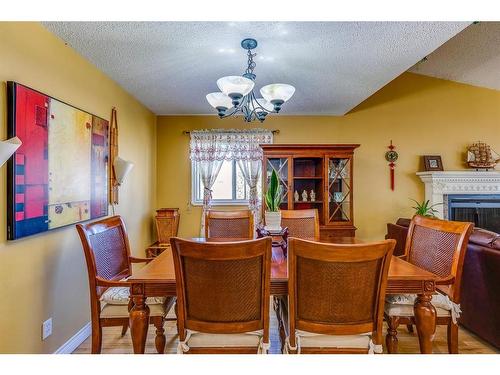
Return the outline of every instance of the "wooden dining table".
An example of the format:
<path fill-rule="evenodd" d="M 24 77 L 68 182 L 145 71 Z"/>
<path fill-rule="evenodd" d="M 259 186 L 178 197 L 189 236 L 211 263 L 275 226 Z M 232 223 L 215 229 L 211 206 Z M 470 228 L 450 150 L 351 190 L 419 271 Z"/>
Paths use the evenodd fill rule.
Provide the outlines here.
<path fill-rule="evenodd" d="M 149 320 L 149 309 L 145 303 L 147 297 L 170 296 L 176 296 L 176 283 L 172 252 L 168 245 L 165 250 L 145 266 L 133 274 L 128 280 L 131 284 L 130 291 L 130 297 L 134 303 L 130 313 L 130 327 L 134 353 L 143 354 L 145 349 Z M 432 295 L 436 292 L 436 280 L 437 276 L 397 257 L 393 257 L 390 264 L 386 294 L 417 294 L 414 306 L 414 312 L 421 353 L 428 354 L 432 353 L 432 342 L 436 327 L 436 311 L 431 302 Z M 286 258 L 274 253 L 276 249 L 273 248 L 273 257 L 271 267 L 271 281 L 270 292 L 272 296 L 288 295 L 288 286 L 287 263 Z M 341 238 L 337 243 L 362 243 L 361 240 Z M 201 238 L 190 239 L 199 242 L 214 241 Z M 217 240 L 218 241 L 231 241 L 231 239 Z"/>

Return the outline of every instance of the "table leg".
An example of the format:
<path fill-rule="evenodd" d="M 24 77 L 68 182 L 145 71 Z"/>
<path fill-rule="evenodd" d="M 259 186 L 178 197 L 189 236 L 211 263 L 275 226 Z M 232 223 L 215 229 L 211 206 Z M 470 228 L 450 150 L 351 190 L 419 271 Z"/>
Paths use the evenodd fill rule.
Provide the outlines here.
<path fill-rule="evenodd" d="M 146 299 L 144 295 L 133 296 L 134 306 L 130 312 L 130 329 L 132 338 L 134 354 L 144 354 L 145 350 L 146 341 L 149 322 L 149 318 L 150 310 L 145 301 Z"/>
<path fill-rule="evenodd" d="M 432 354 L 432 343 L 436 328 L 436 312 L 435 307 L 431 304 L 432 295 L 428 294 L 419 294 L 416 299 L 414 306 L 414 313 L 417 331 L 419 339 L 420 349 L 421 353 L 426 354 Z"/>

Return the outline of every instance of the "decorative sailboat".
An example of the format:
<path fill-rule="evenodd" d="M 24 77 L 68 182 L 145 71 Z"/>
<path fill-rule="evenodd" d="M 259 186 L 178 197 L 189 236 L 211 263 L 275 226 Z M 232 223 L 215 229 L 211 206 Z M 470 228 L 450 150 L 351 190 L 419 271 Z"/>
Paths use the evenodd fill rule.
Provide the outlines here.
<path fill-rule="evenodd" d="M 483 142 L 478 141 L 467 148 L 467 162 L 468 166 L 477 170 L 480 169 L 493 169 L 500 160 L 500 155 L 493 151 L 490 146 Z"/>

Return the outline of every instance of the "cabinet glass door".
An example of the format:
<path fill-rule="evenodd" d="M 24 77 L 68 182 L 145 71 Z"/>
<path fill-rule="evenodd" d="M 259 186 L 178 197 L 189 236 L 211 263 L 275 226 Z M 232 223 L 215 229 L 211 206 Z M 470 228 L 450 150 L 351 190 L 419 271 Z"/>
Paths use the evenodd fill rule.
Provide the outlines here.
<path fill-rule="evenodd" d="M 289 167 L 290 163 L 289 158 L 285 157 L 281 158 L 268 158 L 266 164 L 266 191 L 269 184 L 273 169 L 275 170 L 282 190 L 282 202 L 279 209 L 288 209 L 289 191 Z"/>
<path fill-rule="evenodd" d="M 351 168 L 351 158 L 328 158 L 328 223 L 343 222 L 347 222 L 351 221 Z"/>

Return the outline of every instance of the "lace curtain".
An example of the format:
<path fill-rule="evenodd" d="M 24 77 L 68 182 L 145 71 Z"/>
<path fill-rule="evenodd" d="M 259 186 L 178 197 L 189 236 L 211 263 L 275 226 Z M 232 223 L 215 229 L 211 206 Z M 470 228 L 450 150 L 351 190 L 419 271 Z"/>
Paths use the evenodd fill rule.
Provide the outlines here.
<path fill-rule="evenodd" d="M 252 130 L 200 130 L 191 132 L 190 151 L 190 159 L 194 162 L 198 162 L 200 177 L 203 184 L 204 192 L 201 234 L 204 235 L 205 219 L 205 213 L 211 207 L 212 197 L 212 187 L 216 180 L 223 162 L 235 160 L 249 188 L 249 207 L 254 213 L 257 224 L 260 206 L 260 201 L 257 192 L 257 185 L 261 174 L 263 153 L 258 144 L 273 143 L 273 135 L 271 131 L 260 129 Z"/>

